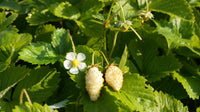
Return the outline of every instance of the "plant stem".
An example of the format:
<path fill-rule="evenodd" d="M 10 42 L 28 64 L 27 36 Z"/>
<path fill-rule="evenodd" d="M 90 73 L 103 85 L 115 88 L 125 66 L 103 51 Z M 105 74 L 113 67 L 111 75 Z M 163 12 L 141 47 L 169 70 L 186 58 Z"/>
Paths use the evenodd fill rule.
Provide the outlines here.
<path fill-rule="evenodd" d="M 147 12 L 149 11 L 149 7 L 148 0 L 145 0 L 146 4 Z"/>
<path fill-rule="evenodd" d="M 107 42 L 106 36 L 107 30 L 108 29 L 104 29 L 103 40 L 103 48 L 106 55 L 107 55 L 107 44 L 106 46 Z"/>
<path fill-rule="evenodd" d="M 24 103 L 23 102 L 23 95 L 24 93 L 29 103 L 32 105 L 32 103 L 28 94 L 26 90 L 27 89 L 22 89 L 20 96 L 20 104 Z"/>
<path fill-rule="evenodd" d="M 108 66 L 109 64 L 109 63 L 106 57 L 102 51 L 99 51 L 103 56 L 107 64 Z"/>
<path fill-rule="evenodd" d="M 118 30 L 116 33 L 115 31 L 115 36 L 113 41 L 113 45 L 110 53 L 109 58 L 110 59 L 112 55 L 116 44 L 117 36 L 119 32 Z"/>
<path fill-rule="evenodd" d="M 75 47 L 72 37 L 69 30 L 67 30 L 68 33 L 72 44 L 72 48 L 74 53 L 76 54 Z"/>
<path fill-rule="evenodd" d="M 81 95 L 79 95 L 76 101 L 75 106 L 75 112 L 78 112 L 78 105 L 81 98 Z"/>
<path fill-rule="evenodd" d="M 137 33 L 135 29 L 130 26 L 131 29 L 138 37 L 142 42 L 142 40 L 141 36 Z"/>
<path fill-rule="evenodd" d="M 122 13 L 124 24 L 126 21 L 124 13 L 123 8 L 120 2 L 118 0 L 118 3 L 120 7 Z"/>
<path fill-rule="evenodd" d="M 94 58 L 95 52 L 96 52 L 98 51 L 94 51 L 92 55 L 92 65 L 94 65 Z"/>

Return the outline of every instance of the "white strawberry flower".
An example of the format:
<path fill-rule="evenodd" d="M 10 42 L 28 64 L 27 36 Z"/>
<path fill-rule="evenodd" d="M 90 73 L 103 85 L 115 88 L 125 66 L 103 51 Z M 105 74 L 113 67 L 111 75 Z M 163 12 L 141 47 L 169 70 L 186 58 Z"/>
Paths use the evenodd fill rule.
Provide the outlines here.
<path fill-rule="evenodd" d="M 67 53 L 66 57 L 67 61 L 66 59 L 63 64 L 66 69 L 69 69 L 69 72 L 72 74 L 78 74 L 80 69 L 81 72 L 82 71 L 84 71 L 87 66 L 86 63 L 83 62 L 86 58 L 85 54 L 81 53 L 78 53 L 77 56 L 74 52 L 71 52 Z"/>

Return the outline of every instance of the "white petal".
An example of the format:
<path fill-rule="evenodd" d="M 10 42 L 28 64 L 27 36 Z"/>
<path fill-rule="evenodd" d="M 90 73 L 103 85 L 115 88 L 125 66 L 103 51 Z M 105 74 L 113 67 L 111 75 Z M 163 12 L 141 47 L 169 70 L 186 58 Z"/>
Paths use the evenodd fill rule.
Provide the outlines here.
<path fill-rule="evenodd" d="M 81 53 L 78 53 L 77 55 L 77 59 L 78 61 L 82 61 L 86 59 L 86 58 L 85 54 Z"/>
<path fill-rule="evenodd" d="M 69 52 L 68 54 L 67 52 L 66 59 L 73 61 L 75 58 L 75 53 L 73 52 Z"/>
<path fill-rule="evenodd" d="M 78 66 L 78 67 L 80 71 L 84 71 L 87 66 L 86 63 L 80 63 Z"/>
<path fill-rule="evenodd" d="M 71 68 L 72 64 L 71 65 L 71 61 L 67 60 L 65 60 L 63 64 L 66 69 L 67 69 Z"/>
<path fill-rule="evenodd" d="M 79 72 L 78 68 L 77 67 L 73 67 L 68 71 L 73 74 L 78 74 Z"/>

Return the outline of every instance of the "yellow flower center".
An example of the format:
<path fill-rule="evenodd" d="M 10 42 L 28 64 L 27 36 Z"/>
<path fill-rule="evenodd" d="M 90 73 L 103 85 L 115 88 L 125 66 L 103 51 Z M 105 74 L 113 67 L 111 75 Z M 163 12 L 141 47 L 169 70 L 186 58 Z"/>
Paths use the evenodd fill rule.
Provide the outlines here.
<path fill-rule="evenodd" d="M 77 66 L 81 63 L 76 59 L 75 58 L 72 62 L 73 67 L 79 67 Z"/>

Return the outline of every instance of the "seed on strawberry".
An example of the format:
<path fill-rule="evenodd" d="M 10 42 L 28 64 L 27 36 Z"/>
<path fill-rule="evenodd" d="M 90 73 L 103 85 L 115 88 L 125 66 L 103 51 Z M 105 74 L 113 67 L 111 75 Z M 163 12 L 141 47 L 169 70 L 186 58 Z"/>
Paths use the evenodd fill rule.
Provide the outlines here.
<path fill-rule="evenodd" d="M 119 91 L 121 89 L 123 82 L 123 73 L 121 69 L 116 66 L 112 64 L 108 66 L 106 70 L 105 77 L 105 79 L 109 86 L 110 85 L 115 91 Z"/>
<path fill-rule="evenodd" d="M 87 90 L 90 97 L 91 101 L 97 101 L 97 100 L 100 95 L 101 88 L 103 87 L 103 81 L 104 83 L 103 74 L 102 75 L 101 71 L 99 71 L 97 67 L 93 66 L 95 67 L 91 67 L 85 77 L 86 89 Z"/>

